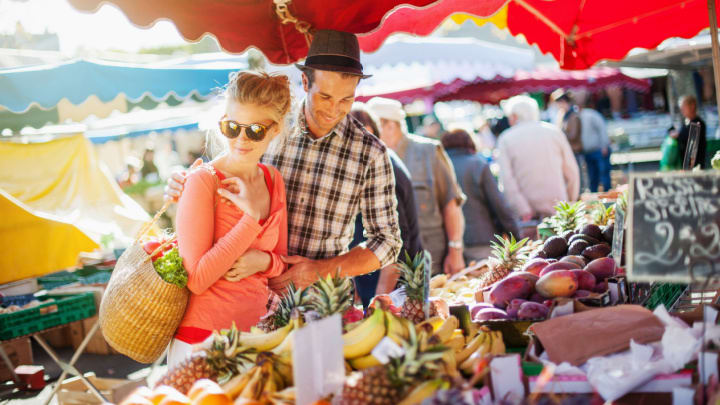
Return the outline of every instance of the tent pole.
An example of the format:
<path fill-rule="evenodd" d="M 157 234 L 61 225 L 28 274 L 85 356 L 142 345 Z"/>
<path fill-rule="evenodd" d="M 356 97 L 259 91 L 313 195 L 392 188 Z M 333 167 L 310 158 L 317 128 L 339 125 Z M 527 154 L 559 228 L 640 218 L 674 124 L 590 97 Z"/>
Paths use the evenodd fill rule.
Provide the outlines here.
<path fill-rule="evenodd" d="M 708 5 L 710 24 L 710 32 L 712 44 L 713 67 L 714 75 L 716 99 L 716 104 L 719 118 L 720 116 L 720 46 L 718 40 L 718 29 L 715 0 L 708 0 Z"/>

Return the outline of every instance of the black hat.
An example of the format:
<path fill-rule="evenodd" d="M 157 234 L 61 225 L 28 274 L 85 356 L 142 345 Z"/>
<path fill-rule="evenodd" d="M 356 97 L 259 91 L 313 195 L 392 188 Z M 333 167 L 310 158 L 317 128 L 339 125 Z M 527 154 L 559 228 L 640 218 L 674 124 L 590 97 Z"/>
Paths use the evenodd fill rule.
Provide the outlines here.
<path fill-rule="evenodd" d="M 319 30 L 315 32 L 309 48 L 308 54 L 303 65 L 295 64 L 300 70 L 311 69 L 347 73 L 361 76 L 361 78 L 367 78 L 372 75 L 363 75 L 363 67 L 360 61 L 360 52 L 359 43 L 356 35 L 346 32 L 331 30 Z"/>

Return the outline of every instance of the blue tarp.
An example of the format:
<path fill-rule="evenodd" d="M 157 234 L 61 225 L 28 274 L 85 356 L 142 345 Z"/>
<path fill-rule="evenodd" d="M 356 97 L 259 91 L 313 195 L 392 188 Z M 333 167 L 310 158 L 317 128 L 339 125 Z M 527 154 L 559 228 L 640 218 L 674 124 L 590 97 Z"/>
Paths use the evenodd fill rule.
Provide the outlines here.
<path fill-rule="evenodd" d="M 165 66 L 159 67 L 79 60 L 59 64 L 0 70 L 0 106 L 16 113 L 27 111 L 32 105 L 37 105 L 44 109 L 54 108 L 61 99 L 65 98 L 73 104 L 80 104 L 90 96 L 95 94 L 102 102 L 109 102 L 122 93 L 129 102 L 137 102 L 148 96 L 157 101 L 161 101 L 170 96 L 185 99 L 194 95 L 204 97 L 216 91 L 228 81 L 228 75 L 232 72 L 247 67 L 239 64 L 236 68 L 211 69 Z"/>

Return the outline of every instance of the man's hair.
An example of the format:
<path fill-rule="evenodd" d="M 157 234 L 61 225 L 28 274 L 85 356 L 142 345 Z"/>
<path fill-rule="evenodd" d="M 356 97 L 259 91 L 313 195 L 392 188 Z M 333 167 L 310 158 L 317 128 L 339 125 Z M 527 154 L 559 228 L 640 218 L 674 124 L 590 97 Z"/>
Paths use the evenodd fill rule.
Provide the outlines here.
<path fill-rule="evenodd" d="M 682 106 L 683 104 L 687 104 L 697 110 L 697 99 L 692 95 L 685 95 L 679 98 L 679 105 Z"/>
<path fill-rule="evenodd" d="M 528 96 L 521 95 L 519 96 L 515 96 L 507 100 L 502 106 L 506 116 L 515 115 L 519 122 L 534 121 L 539 121 L 539 108 L 536 100 Z"/>
<path fill-rule="evenodd" d="M 314 82 L 315 78 L 315 69 L 311 68 L 305 68 L 301 70 L 304 73 L 308 80 L 308 88 L 311 88 Z M 355 74 L 343 72 L 337 72 L 335 73 L 340 73 L 343 78 L 354 77 L 360 77 L 361 79 L 361 76 Z"/>

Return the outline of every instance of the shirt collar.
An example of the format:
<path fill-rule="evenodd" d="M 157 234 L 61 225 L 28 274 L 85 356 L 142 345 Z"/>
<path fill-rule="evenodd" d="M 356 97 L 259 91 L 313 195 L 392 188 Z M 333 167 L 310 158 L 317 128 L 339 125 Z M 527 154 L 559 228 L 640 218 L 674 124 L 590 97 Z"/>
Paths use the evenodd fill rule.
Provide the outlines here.
<path fill-rule="evenodd" d="M 305 113 L 305 105 L 306 101 L 304 100 L 301 105 L 297 123 L 297 130 L 293 132 L 292 137 L 302 137 L 304 136 L 313 141 L 324 139 L 334 134 L 341 136 L 345 133 L 350 123 L 349 114 L 344 117 L 335 127 L 322 137 L 316 139 L 310 134 Z"/>

